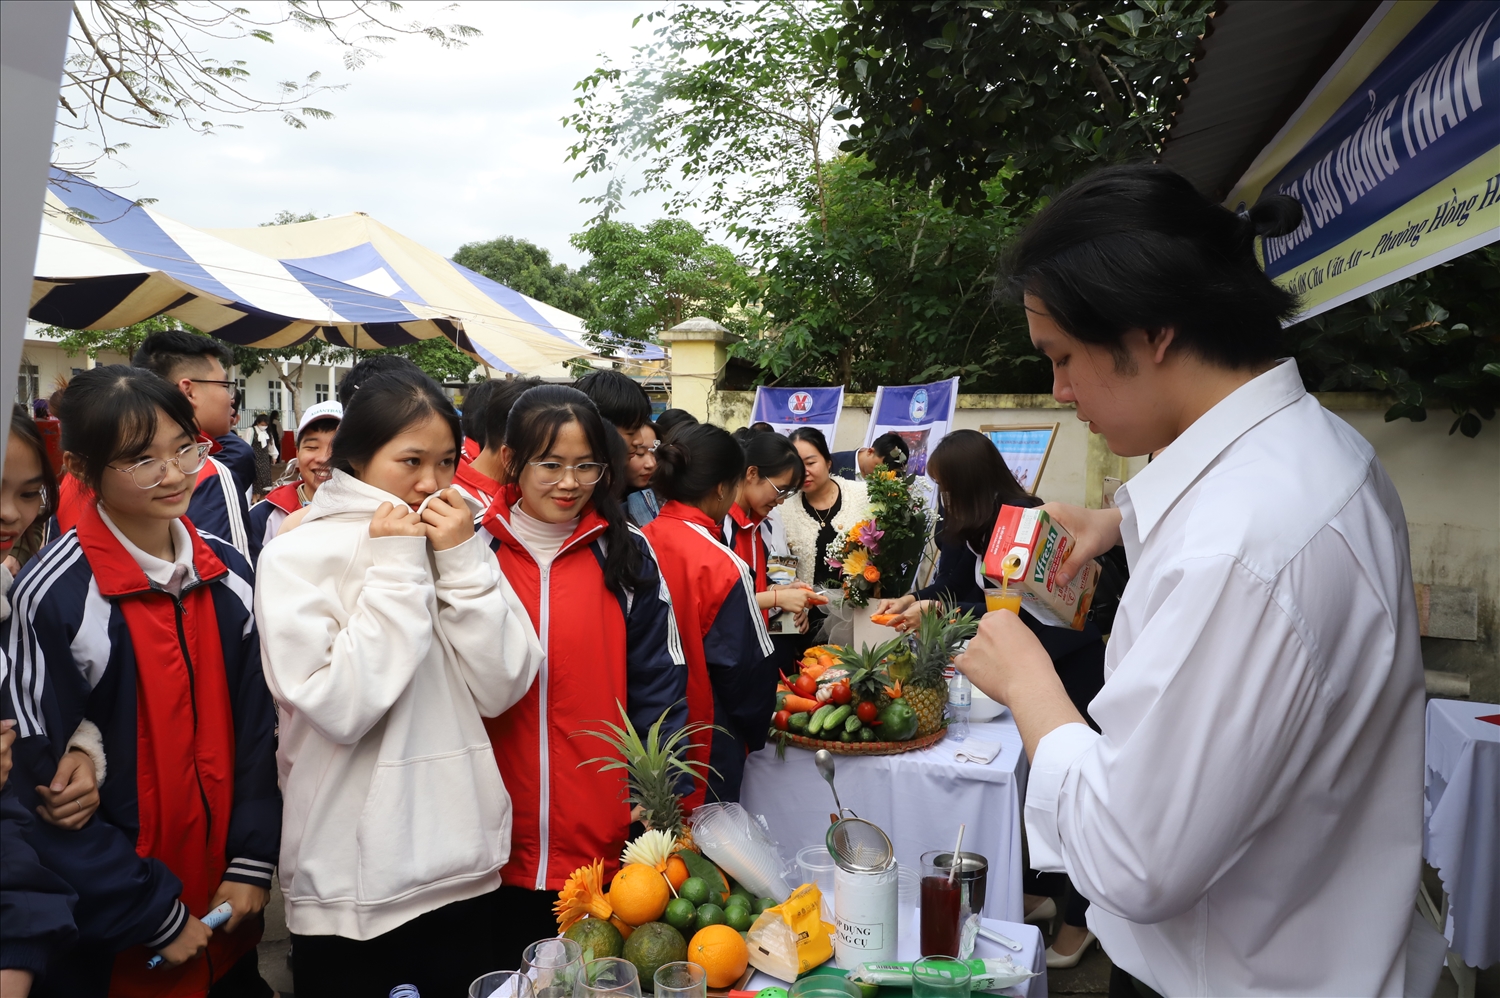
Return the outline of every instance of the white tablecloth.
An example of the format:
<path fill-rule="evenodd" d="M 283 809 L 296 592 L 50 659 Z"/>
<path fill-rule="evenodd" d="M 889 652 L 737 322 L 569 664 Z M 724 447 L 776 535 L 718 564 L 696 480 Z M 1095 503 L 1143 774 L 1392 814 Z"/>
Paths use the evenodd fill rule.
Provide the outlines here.
<path fill-rule="evenodd" d="M 1452 949 L 1470 966 L 1484 968 L 1500 960 L 1500 726 L 1476 719 L 1482 716 L 1500 714 L 1500 705 L 1436 699 L 1427 703 L 1426 740 L 1424 856 L 1438 871 L 1451 902 L 1445 934 Z"/>
<path fill-rule="evenodd" d="M 1011 951 L 990 940 L 980 937 L 976 940 L 974 958 L 987 958 L 1007 956 L 1018 966 L 1027 968 L 1038 976 L 997 993 L 1018 998 L 1046 998 L 1048 991 L 1047 973 L 1045 961 L 1045 946 L 1041 932 L 1037 926 L 1000 921 L 985 918 L 982 923 L 1023 946 L 1022 952 Z M 914 919 L 909 923 L 903 921 L 898 941 L 897 956 L 900 961 L 915 961 L 919 955 L 919 923 Z M 746 988 L 753 991 L 772 986 L 784 986 L 788 984 L 757 970 Z M 829 966 L 841 966 L 835 958 Z"/>
<path fill-rule="evenodd" d="M 1021 819 L 1027 764 L 1018 730 L 1007 711 L 991 722 L 971 724 L 971 738 L 1002 743 L 1000 754 L 987 766 L 955 761 L 954 753 L 965 744 L 946 738 L 930 748 L 893 756 L 836 755 L 836 781 L 843 804 L 884 831 L 891 838 L 899 864 L 915 868 L 924 851 L 952 848 L 960 821 L 967 824 L 963 849 L 984 855 L 989 862 L 984 916 L 1020 923 L 1023 918 L 1021 882 Z M 816 769 L 812 752 L 788 745 L 785 760 L 776 759 L 774 742 L 748 759 L 739 800 L 750 813 L 764 815 L 784 857 L 791 862 L 802 847 L 824 843 L 834 798 Z"/>

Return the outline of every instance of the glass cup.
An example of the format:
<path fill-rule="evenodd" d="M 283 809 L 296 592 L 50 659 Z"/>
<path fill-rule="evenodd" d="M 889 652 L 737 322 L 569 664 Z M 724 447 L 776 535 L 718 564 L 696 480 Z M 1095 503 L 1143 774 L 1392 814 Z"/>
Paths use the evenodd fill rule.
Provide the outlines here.
<path fill-rule="evenodd" d="M 582 948 L 575 940 L 561 937 L 540 940 L 529 945 L 524 951 L 521 972 L 530 980 L 537 998 L 571 998 L 583 969 Z"/>
<path fill-rule="evenodd" d="M 633 964 L 623 959 L 610 957 L 598 959 L 587 963 L 575 989 L 575 998 L 641 998 L 642 992 L 638 972 Z"/>
<path fill-rule="evenodd" d="M 521 971 L 499 971 L 486 974 L 475 980 L 469 985 L 468 994 L 469 998 L 536 998 L 531 982 Z"/>
<path fill-rule="evenodd" d="M 912 998 L 969 998 L 971 987 L 971 975 L 967 966 L 959 961 L 942 957 L 925 956 L 912 964 Z"/>
<path fill-rule="evenodd" d="M 970 913 L 964 904 L 964 885 L 951 871 L 952 852 L 931 851 L 923 854 L 920 861 L 920 955 L 957 957 L 959 952 L 960 928 L 965 917 Z"/>
<path fill-rule="evenodd" d="M 666 963 L 658 968 L 654 975 L 654 987 L 657 998 L 707 998 L 706 972 L 702 966 L 685 961 Z"/>
<path fill-rule="evenodd" d="M 860 987 L 841 975 L 822 973 L 815 973 L 803 977 L 791 985 L 788 992 L 789 998 L 862 998 L 863 992 Z"/>
<path fill-rule="evenodd" d="M 1019 614 L 1022 602 L 1022 595 L 1019 589 L 986 588 L 984 592 L 987 613 L 1003 610 Z"/>

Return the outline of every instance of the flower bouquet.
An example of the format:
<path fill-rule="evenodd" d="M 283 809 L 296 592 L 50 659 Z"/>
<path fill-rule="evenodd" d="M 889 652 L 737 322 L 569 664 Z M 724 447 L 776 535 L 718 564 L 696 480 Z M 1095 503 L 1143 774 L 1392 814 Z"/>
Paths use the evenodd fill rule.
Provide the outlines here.
<path fill-rule="evenodd" d="M 880 464 L 865 478 L 874 515 L 854 525 L 844 536 L 840 549 L 829 555 L 829 566 L 842 573 L 843 591 L 847 603 L 862 607 L 883 594 L 898 595 L 907 591 L 915 576 L 926 537 L 927 524 L 926 503 L 913 489 L 914 476 L 902 476 Z"/>

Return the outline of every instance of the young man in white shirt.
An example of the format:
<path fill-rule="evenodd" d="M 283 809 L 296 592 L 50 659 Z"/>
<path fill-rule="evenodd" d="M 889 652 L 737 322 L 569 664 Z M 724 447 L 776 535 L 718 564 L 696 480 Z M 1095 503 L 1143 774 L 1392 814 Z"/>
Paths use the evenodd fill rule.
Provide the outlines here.
<path fill-rule="evenodd" d="M 1101 734 L 1084 725 L 1036 638 L 1013 614 L 989 613 L 959 666 L 981 690 L 1011 707 L 1033 765 L 1025 808 L 1032 865 L 1065 872 L 1092 903 L 1088 923 L 1122 976 L 1111 989 L 1144 986 L 1166 995 L 1400 995 L 1421 858 L 1423 681 L 1406 524 L 1399 498 L 1369 444 L 1305 391 L 1294 360 L 1280 360 L 1280 322 L 1295 312 L 1295 299 L 1265 278 L 1253 255 L 1254 236 L 1288 233 L 1301 221 L 1296 202 L 1276 196 L 1239 215 L 1212 204 L 1165 167 L 1121 167 L 1100 172 L 1064 193 L 1032 223 L 1016 251 L 1012 286 L 1024 297 L 1033 343 L 1053 361 L 1055 397 L 1072 404 L 1118 455 L 1162 454 L 1117 493 L 1115 510 L 1047 507 L 1076 537 L 1065 571 L 1123 542 L 1132 568 L 1107 650 L 1105 687 L 1089 706 Z"/>

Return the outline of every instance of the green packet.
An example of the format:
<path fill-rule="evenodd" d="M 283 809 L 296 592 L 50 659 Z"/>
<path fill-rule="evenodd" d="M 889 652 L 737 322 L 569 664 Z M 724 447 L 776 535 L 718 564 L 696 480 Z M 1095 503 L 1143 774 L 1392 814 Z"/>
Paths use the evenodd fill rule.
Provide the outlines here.
<path fill-rule="evenodd" d="M 961 965 L 967 969 L 971 977 L 971 991 L 996 991 L 1010 987 L 1037 975 L 1013 963 L 1009 957 L 947 961 L 955 969 Z M 860 964 L 848 973 L 848 979 L 853 982 L 888 987 L 911 987 L 913 962 L 873 962 Z M 941 972 L 943 964 L 930 962 L 926 966 L 935 971 Z"/>

